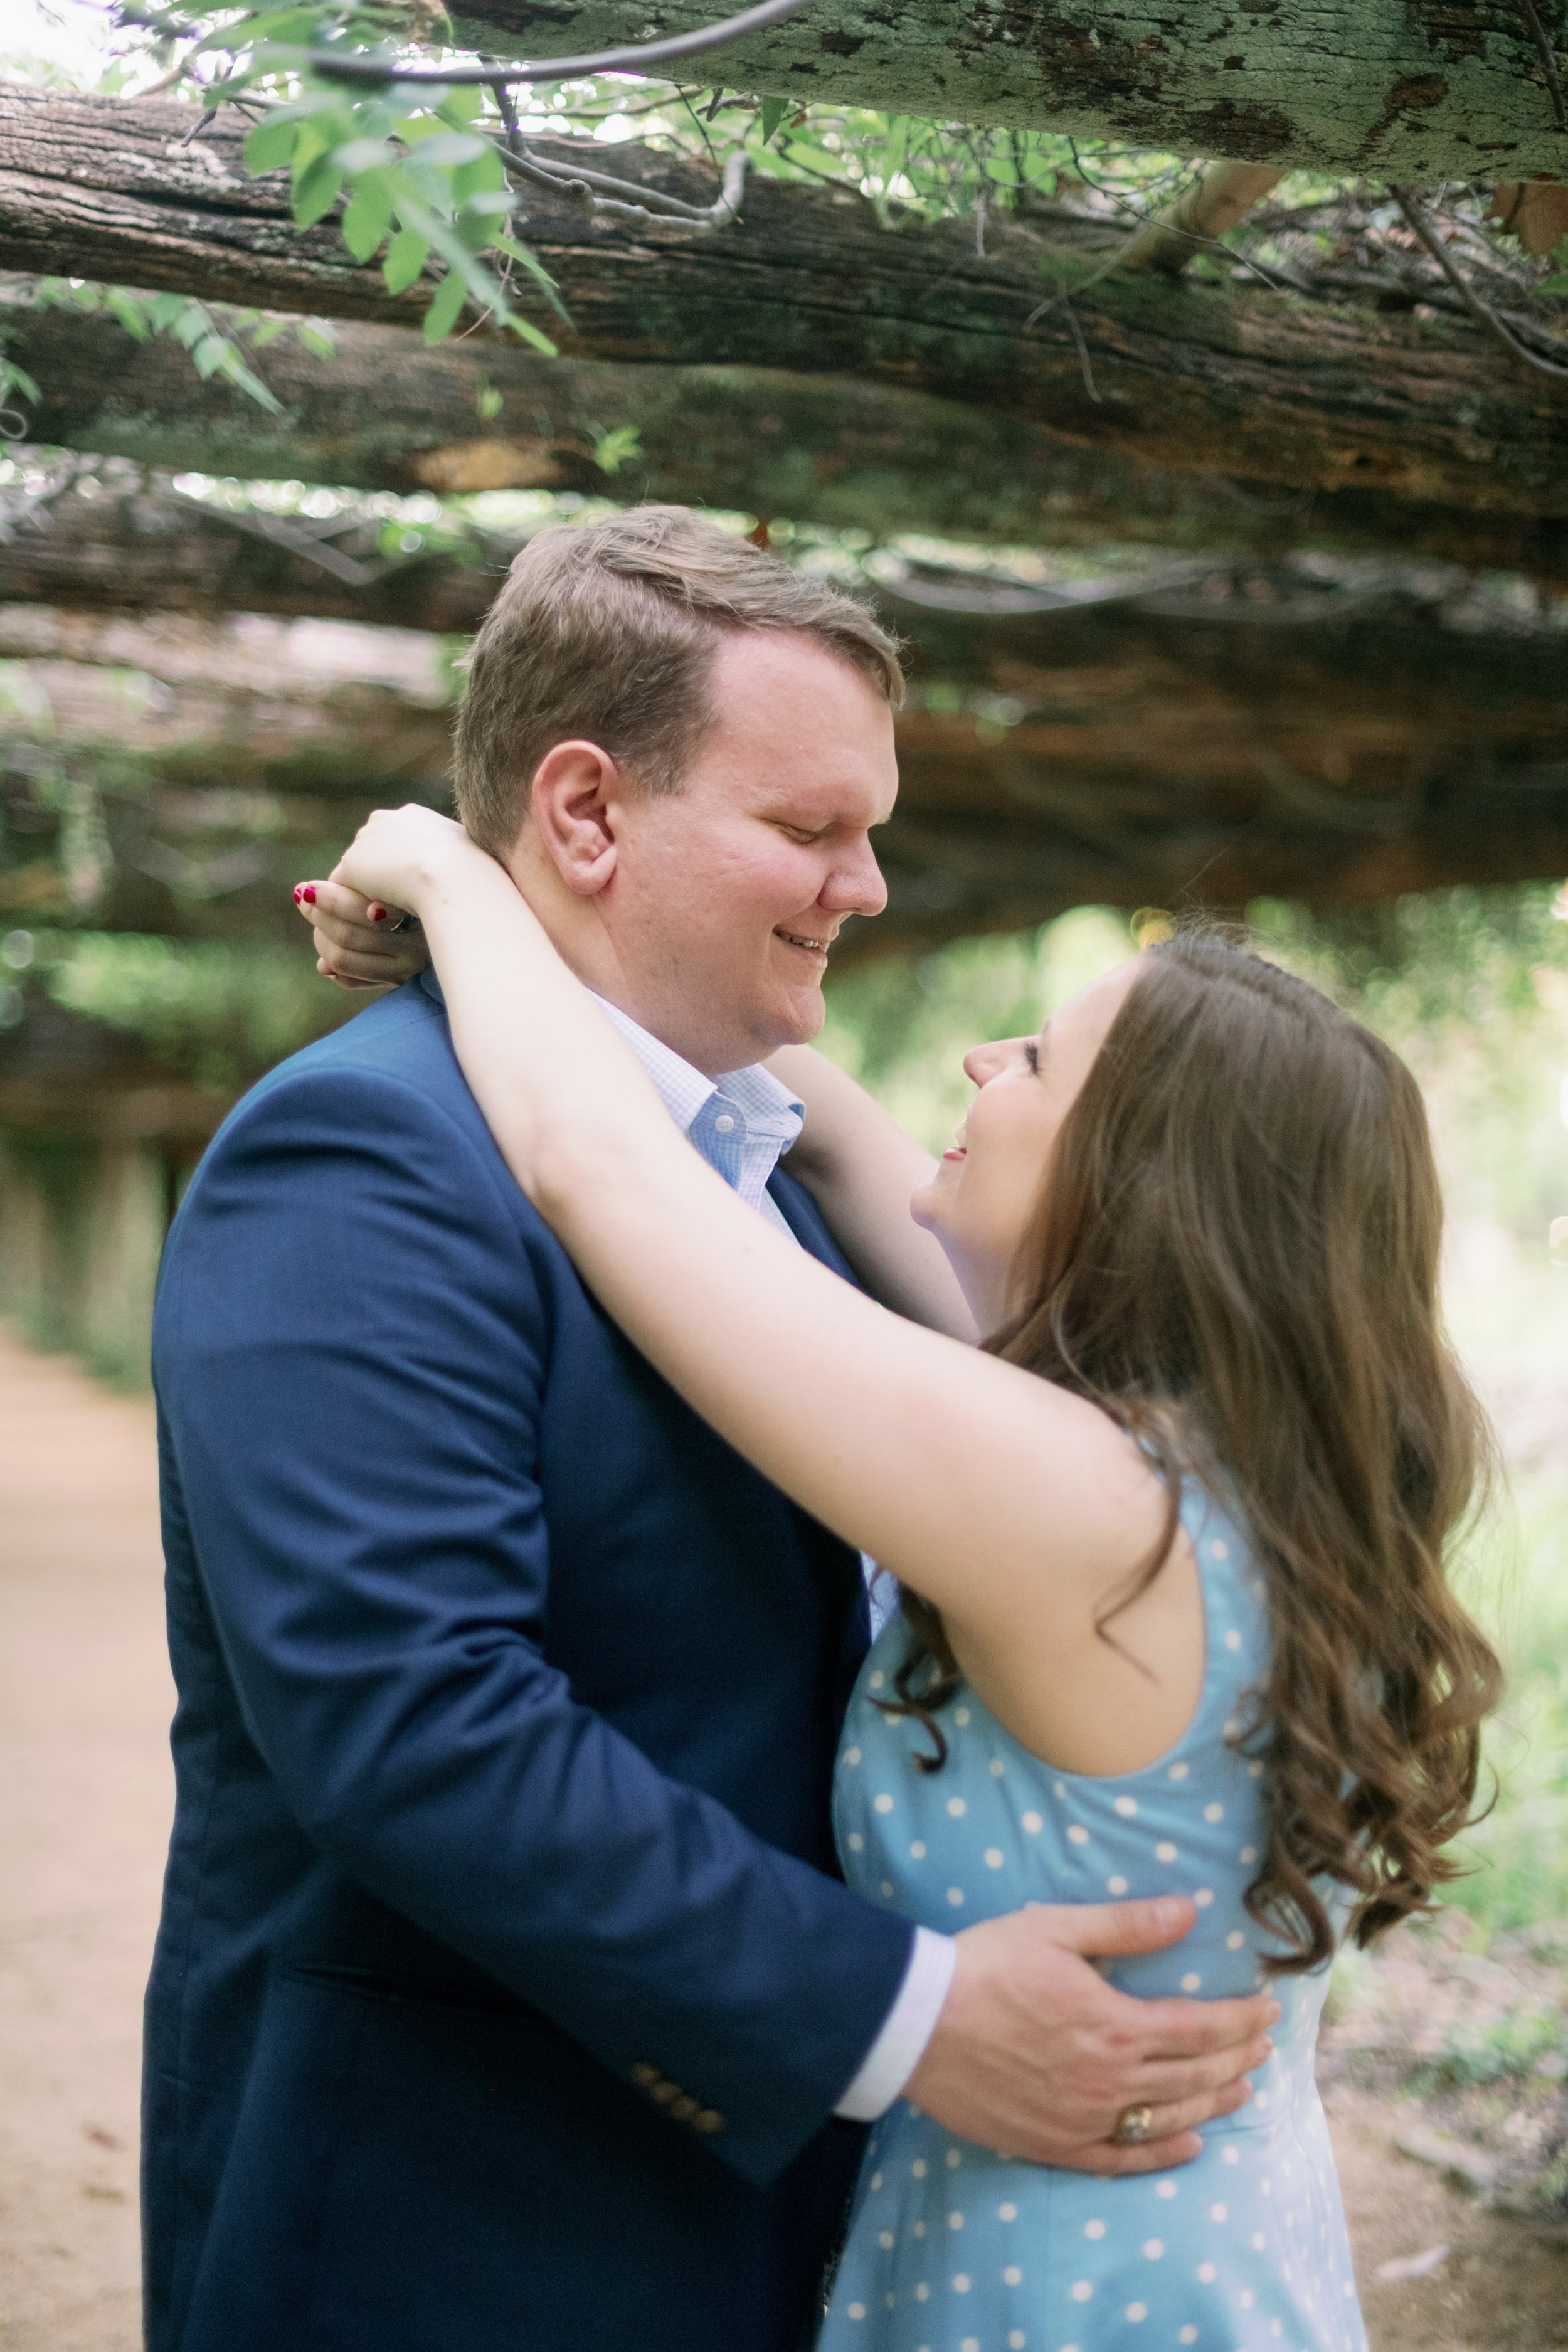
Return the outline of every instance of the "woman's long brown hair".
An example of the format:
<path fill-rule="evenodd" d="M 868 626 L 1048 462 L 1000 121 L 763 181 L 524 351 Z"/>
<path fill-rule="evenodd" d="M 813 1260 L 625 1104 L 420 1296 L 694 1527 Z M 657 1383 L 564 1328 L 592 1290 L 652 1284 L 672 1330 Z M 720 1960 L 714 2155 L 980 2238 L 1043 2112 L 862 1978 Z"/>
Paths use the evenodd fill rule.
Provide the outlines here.
<path fill-rule="evenodd" d="M 1491 1446 L 1485 1419 L 1446 1340 L 1437 1303 L 1442 1203 L 1420 1091 L 1399 1056 L 1311 987 L 1215 933 L 1187 932 L 1144 951 L 1133 984 L 1058 1135 L 1042 1196 L 1013 1270 L 1014 1313 L 986 1343 L 991 1351 L 1094 1402 L 1149 1446 L 1170 1485 L 1170 1517 L 1161 1542 L 1100 1628 L 1158 1575 L 1176 1530 L 1182 1470 L 1219 1485 L 1249 1531 L 1268 1577 L 1273 1661 L 1239 1743 L 1263 1762 L 1272 1824 L 1247 1908 L 1278 1944 L 1277 1969 L 1314 1968 L 1335 1944 L 1322 1881 L 1352 1890 L 1354 1938 L 1364 1947 L 1459 1872 L 1441 1849 L 1474 1815 L 1481 1720 L 1501 1692 L 1499 1661 L 1447 1583 L 1445 1548 L 1484 1489 Z M 957 1685 L 957 1670 L 936 1611 L 905 1592 L 913 1647 L 898 1679 L 902 1702 L 938 1734 L 932 1769 L 946 1753 L 934 1714 Z"/>

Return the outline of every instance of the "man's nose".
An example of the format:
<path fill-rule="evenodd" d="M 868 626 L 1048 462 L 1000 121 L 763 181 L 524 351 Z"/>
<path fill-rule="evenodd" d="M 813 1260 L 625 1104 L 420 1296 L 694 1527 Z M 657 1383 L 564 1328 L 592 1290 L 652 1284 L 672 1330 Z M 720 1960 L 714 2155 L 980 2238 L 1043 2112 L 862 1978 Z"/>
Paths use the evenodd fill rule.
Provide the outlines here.
<path fill-rule="evenodd" d="M 832 912 L 873 917 L 882 912 L 888 901 L 888 889 L 868 839 L 839 856 L 820 894 L 820 904 Z"/>

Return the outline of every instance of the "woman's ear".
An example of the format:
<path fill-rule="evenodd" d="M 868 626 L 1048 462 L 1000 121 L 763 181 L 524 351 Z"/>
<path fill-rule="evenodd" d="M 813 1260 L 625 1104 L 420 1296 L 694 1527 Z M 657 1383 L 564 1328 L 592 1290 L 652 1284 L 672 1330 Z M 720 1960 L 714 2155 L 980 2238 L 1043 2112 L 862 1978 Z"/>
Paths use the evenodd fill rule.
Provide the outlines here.
<path fill-rule="evenodd" d="M 531 815 L 541 843 L 568 888 L 581 898 L 595 897 L 607 886 L 615 871 L 617 853 L 614 819 L 614 805 L 626 795 L 626 783 L 615 761 L 599 747 L 586 740 L 570 740 L 552 746 L 536 769 L 531 789 Z"/>

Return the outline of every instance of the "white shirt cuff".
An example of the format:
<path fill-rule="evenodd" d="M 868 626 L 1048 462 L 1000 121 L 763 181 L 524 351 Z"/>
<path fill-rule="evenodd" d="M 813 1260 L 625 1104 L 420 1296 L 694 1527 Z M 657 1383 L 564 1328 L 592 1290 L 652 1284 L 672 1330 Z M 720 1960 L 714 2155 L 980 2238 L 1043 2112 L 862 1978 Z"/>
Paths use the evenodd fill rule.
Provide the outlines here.
<path fill-rule="evenodd" d="M 873 2122 L 900 2096 L 923 2054 L 949 1991 L 956 1963 L 955 1939 L 919 1926 L 900 1989 L 869 2052 L 834 2111 L 838 2117 L 859 2122 Z"/>

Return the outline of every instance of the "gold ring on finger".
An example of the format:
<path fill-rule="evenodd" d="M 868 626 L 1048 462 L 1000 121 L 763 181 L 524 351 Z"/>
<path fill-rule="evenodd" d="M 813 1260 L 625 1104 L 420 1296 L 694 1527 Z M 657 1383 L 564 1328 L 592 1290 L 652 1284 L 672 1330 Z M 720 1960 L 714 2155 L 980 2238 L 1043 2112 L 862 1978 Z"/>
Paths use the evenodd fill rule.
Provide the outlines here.
<path fill-rule="evenodd" d="M 1134 2104 L 1123 2108 L 1110 2137 L 1113 2144 L 1120 2146 L 1135 2146 L 1147 2141 L 1151 2137 L 1152 2123 L 1152 2110 L 1147 2104 Z"/>

